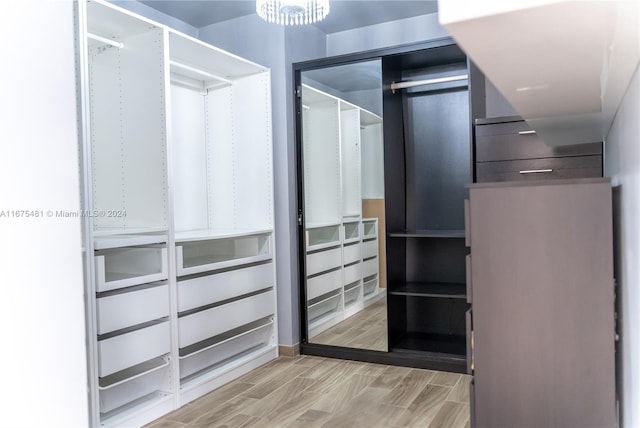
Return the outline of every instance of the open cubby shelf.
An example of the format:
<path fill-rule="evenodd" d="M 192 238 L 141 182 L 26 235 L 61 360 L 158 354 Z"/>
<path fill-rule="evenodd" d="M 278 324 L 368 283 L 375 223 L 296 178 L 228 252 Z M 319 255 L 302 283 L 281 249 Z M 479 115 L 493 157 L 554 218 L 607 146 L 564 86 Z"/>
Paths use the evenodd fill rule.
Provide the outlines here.
<path fill-rule="evenodd" d="M 466 336 L 456 335 L 437 334 L 414 332 L 406 332 L 392 347 L 392 351 L 412 351 L 433 352 L 458 355 L 462 356 L 466 355 Z"/>

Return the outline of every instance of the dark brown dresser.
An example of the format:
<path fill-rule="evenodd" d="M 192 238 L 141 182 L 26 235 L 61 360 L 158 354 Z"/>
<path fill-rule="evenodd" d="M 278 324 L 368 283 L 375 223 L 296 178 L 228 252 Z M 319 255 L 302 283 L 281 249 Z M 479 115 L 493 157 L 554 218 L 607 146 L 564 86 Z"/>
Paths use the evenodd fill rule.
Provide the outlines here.
<path fill-rule="evenodd" d="M 602 142 L 594 142 L 569 146 L 553 147 L 547 146 L 519 115 L 518 116 L 476 119 L 474 149 L 475 161 L 475 182 L 489 182 L 579 178 L 602 177 Z"/>

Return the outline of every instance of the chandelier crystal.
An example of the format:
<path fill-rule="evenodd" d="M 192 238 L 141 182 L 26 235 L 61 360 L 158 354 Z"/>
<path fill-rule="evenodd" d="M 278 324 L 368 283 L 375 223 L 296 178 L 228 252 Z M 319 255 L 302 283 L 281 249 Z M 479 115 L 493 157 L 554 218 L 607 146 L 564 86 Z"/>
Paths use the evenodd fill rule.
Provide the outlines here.
<path fill-rule="evenodd" d="M 259 16 L 267 22 L 285 25 L 298 25 L 311 24 L 323 20 L 328 14 L 330 9 L 329 0 L 256 0 L 256 11 Z"/>

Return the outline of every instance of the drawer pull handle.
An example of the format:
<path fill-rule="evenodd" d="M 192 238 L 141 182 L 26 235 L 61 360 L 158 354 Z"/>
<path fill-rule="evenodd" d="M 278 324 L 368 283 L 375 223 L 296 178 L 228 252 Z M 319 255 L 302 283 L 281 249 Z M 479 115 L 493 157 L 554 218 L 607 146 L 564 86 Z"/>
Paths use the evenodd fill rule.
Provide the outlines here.
<path fill-rule="evenodd" d="M 536 134 L 536 131 L 534 130 L 529 130 L 525 131 L 519 131 L 518 134 L 521 135 L 527 135 Z"/>
<path fill-rule="evenodd" d="M 548 173 L 553 172 L 553 169 L 539 169 L 537 170 L 523 170 L 519 171 L 520 174 L 524 174 L 543 173 Z"/>

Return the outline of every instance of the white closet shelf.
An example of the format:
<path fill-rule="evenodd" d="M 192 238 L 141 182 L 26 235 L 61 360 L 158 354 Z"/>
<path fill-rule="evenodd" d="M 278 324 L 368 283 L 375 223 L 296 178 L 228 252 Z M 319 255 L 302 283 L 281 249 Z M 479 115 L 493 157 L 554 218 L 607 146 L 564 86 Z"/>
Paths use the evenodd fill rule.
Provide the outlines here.
<path fill-rule="evenodd" d="M 87 27 L 88 32 L 97 35 L 107 38 L 112 38 L 120 41 L 126 38 L 147 32 L 159 27 L 156 23 L 141 16 L 134 16 L 127 10 L 100 0 L 91 0 L 87 5 L 88 22 Z"/>
<path fill-rule="evenodd" d="M 93 237 L 100 237 L 119 236 L 124 235 L 147 234 L 152 234 L 164 232 L 166 234 L 168 230 L 165 226 L 161 228 L 104 228 L 93 231 Z"/>
<path fill-rule="evenodd" d="M 361 125 L 365 126 L 370 125 L 377 124 L 381 124 L 383 119 L 379 116 L 375 114 L 364 109 L 361 109 L 360 114 L 360 119 Z"/>
<path fill-rule="evenodd" d="M 94 249 L 99 250 L 117 248 L 166 243 L 167 241 L 167 236 L 163 234 L 155 235 L 128 234 L 126 235 L 96 236 L 94 239 Z"/>
<path fill-rule="evenodd" d="M 209 240 L 216 239 L 240 237 L 244 236 L 265 235 L 271 234 L 274 231 L 271 229 L 201 229 L 197 230 L 192 230 L 176 232 L 175 236 L 175 240 L 177 243 L 182 242 L 187 242 Z"/>
<path fill-rule="evenodd" d="M 220 49 L 207 44 L 195 38 L 174 31 L 169 28 L 169 41 L 171 60 L 176 60 L 183 63 L 189 64 L 201 70 L 216 70 L 216 75 L 221 76 L 226 76 L 230 79 L 238 78 L 253 75 L 267 71 L 266 68 Z"/>

